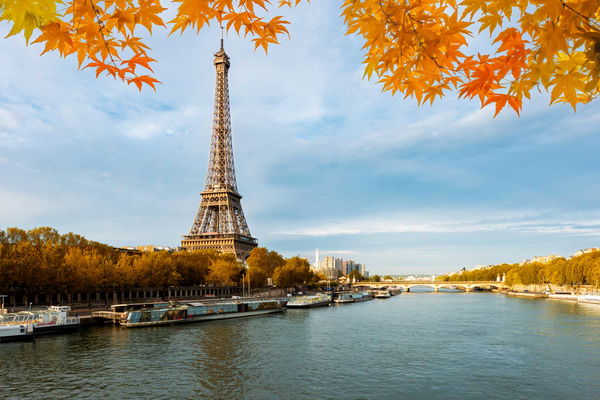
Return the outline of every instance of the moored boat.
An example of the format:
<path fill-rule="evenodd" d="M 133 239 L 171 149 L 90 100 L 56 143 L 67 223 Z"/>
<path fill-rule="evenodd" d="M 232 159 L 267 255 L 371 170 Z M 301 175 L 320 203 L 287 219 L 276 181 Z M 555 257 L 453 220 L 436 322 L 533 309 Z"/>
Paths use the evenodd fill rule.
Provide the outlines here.
<path fill-rule="evenodd" d="M 121 313 L 119 324 L 124 327 L 129 328 L 168 325 L 245 317 L 281 312 L 285 309 L 279 300 L 247 300 L 239 301 L 230 301 L 199 303 L 199 302 L 163 304 L 157 307 L 150 305 L 146 307 L 129 310 L 125 310 Z"/>
<path fill-rule="evenodd" d="M 80 325 L 80 319 L 76 316 L 69 316 L 70 307 L 66 306 L 52 306 L 44 310 L 33 310 L 2 314 L 0 316 L 0 326 L 9 326 L 20 325 L 31 326 L 32 333 L 37 335 L 40 334 L 71 331 L 78 329 Z"/>
<path fill-rule="evenodd" d="M 377 298 L 381 299 L 386 298 L 390 298 L 391 296 L 391 292 L 390 294 L 389 290 L 379 290 L 374 292 L 374 297 Z"/>
<path fill-rule="evenodd" d="M 373 294 L 370 292 L 356 292 L 351 294 L 354 300 L 354 302 L 357 302 L 371 300 L 373 299 Z"/>
<path fill-rule="evenodd" d="M 577 301 L 578 296 L 574 294 L 571 294 L 571 292 L 556 292 L 552 293 L 548 293 L 548 298 L 553 299 L 564 300 Z"/>
<path fill-rule="evenodd" d="M 586 295 L 581 295 L 577 297 L 577 301 L 582 303 L 595 304 L 599 304 L 600 306 L 600 294 L 584 294 Z"/>
<path fill-rule="evenodd" d="M 338 303 L 353 303 L 355 300 L 352 293 L 337 293 L 333 300 L 333 302 Z"/>
<path fill-rule="evenodd" d="M 332 300 L 331 295 L 321 294 L 316 294 L 318 295 L 298 296 L 292 297 L 288 302 L 286 306 L 288 308 L 312 308 L 316 307 L 329 306 Z"/>
<path fill-rule="evenodd" d="M 71 309 L 69 306 L 51 306 L 46 310 L 34 312 L 35 317 L 37 321 L 33 326 L 34 334 L 38 334 L 62 332 L 77 330 L 80 326 L 80 320 L 78 316 L 68 316 Z"/>
<path fill-rule="evenodd" d="M 545 298 L 549 297 L 549 295 L 545 293 L 533 292 L 507 292 L 506 294 L 509 296 L 513 297 L 530 298 Z"/>

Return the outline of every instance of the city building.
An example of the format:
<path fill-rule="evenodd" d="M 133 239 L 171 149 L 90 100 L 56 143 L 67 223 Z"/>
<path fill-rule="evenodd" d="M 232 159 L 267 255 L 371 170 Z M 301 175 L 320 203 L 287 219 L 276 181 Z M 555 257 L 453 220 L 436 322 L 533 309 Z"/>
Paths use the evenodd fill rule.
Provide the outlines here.
<path fill-rule="evenodd" d="M 576 257 L 580 256 L 584 254 L 600 251 L 600 248 L 595 248 L 589 248 L 588 249 L 580 250 L 572 254 L 572 257 Z"/>
<path fill-rule="evenodd" d="M 178 248 L 161 246 L 147 245 L 145 246 L 137 246 L 136 249 L 142 252 L 156 252 L 161 251 L 174 252 L 178 250 Z"/>
<path fill-rule="evenodd" d="M 315 252 L 315 262 L 312 267 L 315 272 L 320 273 L 331 279 L 338 279 L 338 275 L 346 276 L 353 271 L 357 271 L 361 275 L 365 277 L 369 277 L 369 273 L 366 269 L 366 265 L 358 263 L 353 260 L 348 260 L 330 256 L 320 257 L 320 253 L 318 249 Z"/>
<path fill-rule="evenodd" d="M 541 256 L 530 258 L 532 259 L 525 260 L 518 265 L 524 265 L 534 263 L 538 263 L 545 264 L 562 257 L 558 255 L 549 255 L 547 256 Z"/>

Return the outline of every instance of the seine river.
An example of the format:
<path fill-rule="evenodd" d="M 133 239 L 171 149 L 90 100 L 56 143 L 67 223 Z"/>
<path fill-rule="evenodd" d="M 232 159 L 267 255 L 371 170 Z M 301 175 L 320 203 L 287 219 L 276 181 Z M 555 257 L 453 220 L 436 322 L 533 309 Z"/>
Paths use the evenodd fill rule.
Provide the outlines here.
<path fill-rule="evenodd" d="M 0 345 L 0 398 L 81 399 L 135 398 L 216 399 L 600 399 L 600 307 L 553 300 L 521 299 L 486 293 L 409 293 L 387 299 L 308 310 L 289 310 L 285 313 L 251 318 L 168 327 L 139 329 L 93 328 L 67 335 L 38 338 L 34 343 L 10 343 Z"/>

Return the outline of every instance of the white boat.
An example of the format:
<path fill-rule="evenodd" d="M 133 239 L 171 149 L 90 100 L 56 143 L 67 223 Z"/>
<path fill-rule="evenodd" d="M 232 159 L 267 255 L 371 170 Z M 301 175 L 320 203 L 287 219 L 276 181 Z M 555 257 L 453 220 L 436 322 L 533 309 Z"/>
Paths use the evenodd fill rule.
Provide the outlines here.
<path fill-rule="evenodd" d="M 577 297 L 577 301 L 583 303 L 596 304 L 600 304 L 600 294 L 588 294 L 584 295 L 581 295 Z"/>
<path fill-rule="evenodd" d="M 13 313 L 0 314 L 0 326 L 31 325 L 34 334 L 52 333 L 56 332 L 74 330 L 78 329 L 80 325 L 80 321 L 79 317 L 72 317 L 68 315 L 71 307 L 65 306 L 52 306 L 44 310 L 38 310 L 24 311 Z"/>
<path fill-rule="evenodd" d="M 350 293 L 338 293 L 336 297 L 334 298 L 333 302 L 338 303 L 353 303 L 355 300 L 352 294 Z"/>
<path fill-rule="evenodd" d="M 331 295 L 321 294 L 305 296 L 296 296 L 291 298 L 286 305 L 287 308 L 311 308 L 316 307 L 329 306 L 332 300 Z"/>
<path fill-rule="evenodd" d="M 375 291 L 374 296 L 376 298 L 390 298 L 391 296 L 391 292 L 390 294 L 389 290 L 377 290 L 379 291 Z"/>
<path fill-rule="evenodd" d="M 25 341 L 33 339 L 33 325 L 29 324 L 15 324 L 13 325 L 0 325 L 0 343 L 6 342 L 17 341 Z"/>
<path fill-rule="evenodd" d="M 555 293 L 548 293 L 548 298 L 552 299 L 565 300 L 577 301 L 578 295 L 573 294 L 565 292 L 557 292 Z"/>

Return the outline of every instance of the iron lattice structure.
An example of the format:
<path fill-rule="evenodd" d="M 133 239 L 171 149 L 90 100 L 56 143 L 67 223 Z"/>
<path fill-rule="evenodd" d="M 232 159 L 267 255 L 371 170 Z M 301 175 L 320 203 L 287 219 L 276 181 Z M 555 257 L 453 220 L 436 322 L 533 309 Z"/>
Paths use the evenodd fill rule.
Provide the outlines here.
<path fill-rule="evenodd" d="M 189 234 L 183 236 L 182 247 L 188 250 L 207 249 L 215 249 L 223 252 L 235 254 L 237 259 L 245 260 L 252 249 L 257 246 L 257 240 L 251 236 L 241 205 L 241 196 L 238 192 L 234 165 L 228 83 L 228 73 L 230 66 L 229 56 L 225 53 L 221 40 L 221 48 L 215 55 L 216 81 L 214 115 L 209 164 L 205 188 L 201 195 L 201 202 L 195 219 Z"/>

